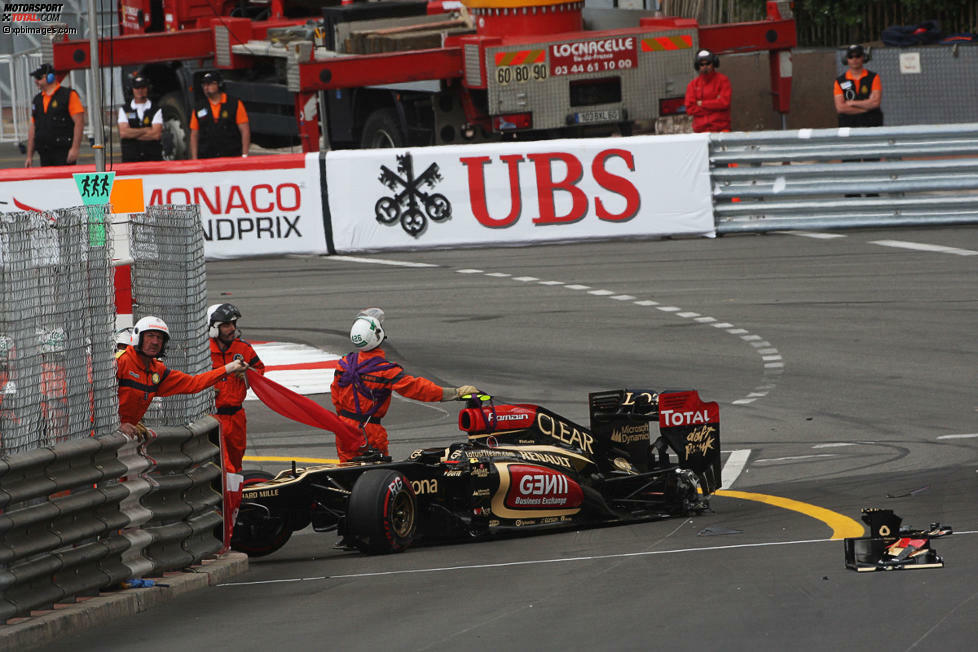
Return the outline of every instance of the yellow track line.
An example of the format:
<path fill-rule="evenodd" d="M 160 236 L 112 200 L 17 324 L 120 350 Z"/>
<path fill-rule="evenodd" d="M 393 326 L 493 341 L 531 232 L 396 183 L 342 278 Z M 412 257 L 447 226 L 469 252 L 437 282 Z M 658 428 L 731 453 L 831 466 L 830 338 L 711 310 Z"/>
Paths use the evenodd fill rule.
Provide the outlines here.
<path fill-rule="evenodd" d="M 831 510 L 807 503 L 777 496 L 730 490 L 717 490 L 714 495 L 758 502 L 797 512 L 823 522 L 833 530 L 832 539 L 842 539 L 848 537 L 860 537 L 864 535 L 864 526 L 855 520 Z M 339 463 L 337 459 L 267 456 L 244 456 L 244 460 L 256 462 L 296 462 L 316 464 Z"/>
<path fill-rule="evenodd" d="M 851 518 L 825 508 L 787 498 L 763 494 L 729 490 L 717 490 L 715 495 L 759 502 L 797 512 L 821 521 L 830 527 L 833 531 L 832 539 L 842 539 L 848 537 L 860 537 L 864 535 L 864 526 Z"/>

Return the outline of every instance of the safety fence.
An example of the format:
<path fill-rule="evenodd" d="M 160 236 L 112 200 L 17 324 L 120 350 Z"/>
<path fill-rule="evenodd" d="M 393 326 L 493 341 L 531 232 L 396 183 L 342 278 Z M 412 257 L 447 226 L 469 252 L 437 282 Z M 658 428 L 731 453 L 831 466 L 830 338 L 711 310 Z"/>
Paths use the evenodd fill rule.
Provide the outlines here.
<path fill-rule="evenodd" d="M 41 55 L 38 49 L 12 55 L 8 54 L 0 55 L 0 143 L 17 143 L 26 141 L 31 112 L 31 101 L 37 90 L 29 73 L 41 63 Z"/>
<path fill-rule="evenodd" d="M 51 61 L 51 56 L 44 57 L 41 48 L 34 48 L 22 52 L 0 55 L 0 143 L 26 143 L 31 116 L 31 104 L 38 90 L 30 73 L 44 61 Z M 78 92 L 82 104 L 86 109 L 84 135 L 90 138 L 93 134 L 91 103 L 92 74 L 89 69 L 70 71 L 61 84 Z M 115 107 L 122 103 L 121 80 L 120 73 L 117 69 L 103 71 L 104 107 Z M 103 119 L 104 124 L 114 125 L 115 114 L 106 109 Z"/>
<path fill-rule="evenodd" d="M 113 356 L 114 289 L 112 284 L 111 239 L 106 236 L 106 215 L 103 207 L 75 207 L 43 213 L 27 212 L 0 214 L 0 367 L 0 454 L 15 453 L 78 438 L 111 434 L 118 425 L 117 393 Z"/>
<path fill-rule="evenodd" d="M 947 225 L 978 222 L 978 124 L 710 134 L 710 158 L 716 230 L 718 234 L 803 229 L 831 229 L 863 227 Z"/>
<path fill-rule="evenodd" d="M 199 205 L 148 205 L 146 212 L 130 215 L 129 243 L 132 260 L 131 277 L 134 320 L 150 315 L 162 318 L 171 330 L 165 361 L 167 366 L 191 374 L 198 374 L 211 369 L 206 322 L 206 267 Z M 149 425 L 179 426 L 202 415 L 213 413 L 213 392 L 166 397 L 155 400 L 143 421 Z"/>
<path fill-rule="evenodd" d="M 0 624 L 12 618 L 114 587 L 131 578 L 158 577 L 167 571 L 184 569 L 219 551 L 222 546 L 219 484 L 218 449 L 215 445 L 219 423 L 209 416 L 186 426 L 156 429 L 137 441 L 118 433 L 73 441 L 0 459 Z"/>
<path fill-rule="evenodd" d="M 0 455 L 9 455 L 70 440 L 110 434 L 119 426 L 114 354 L 115 290 L 113 286 L 113 238 L 108 235 L 108 207 L 88 206 L 42 212 L 32 211 L 0 214 L 0 382 Z M 146 213 L 130 214 L 129 246 L 135 319 L 152 314 L 166 321 L 172 333 L 167 353 L 167 365 L 194 375 L 211 369 L 205 322 L 206 298 L 205 265 L 199 211 L 195 205 L 151 206 Z M 144 421 L 152 426 L 185 424 L 214 411 L 212 392 L 156 399 Z"/>

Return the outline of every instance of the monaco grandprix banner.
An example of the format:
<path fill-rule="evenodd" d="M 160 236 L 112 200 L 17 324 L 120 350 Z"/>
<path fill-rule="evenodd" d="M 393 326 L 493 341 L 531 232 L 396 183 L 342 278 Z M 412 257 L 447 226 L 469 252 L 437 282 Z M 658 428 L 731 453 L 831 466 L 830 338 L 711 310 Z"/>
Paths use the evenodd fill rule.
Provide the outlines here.
<path fill-rule="evenodd" d="M 116 164 L 113 168 L 116 179 L 142 178 L 145 205 L 172 204 L 199 204 L 205 245 L 205 256 L 209 259 L 296 253 L 327 253 L 319 154 L 313 153 L 186 161 Z M 90 171 L 91 166 L 0 170 L 0 212 L 31 210 L 43 211 L 79 205 L 81 199 L 72 173 Z"/>
<path fill-rule="evenodd" d="M 521 245 L 547 241 L 680 235 L 715 236 L 709 178 L 708 140 L 705 134 L 547 141 L 420 148 L 329 152 L 326 158 L 327 190 L 335 250 L 341 252 L 496 244 Z"/>

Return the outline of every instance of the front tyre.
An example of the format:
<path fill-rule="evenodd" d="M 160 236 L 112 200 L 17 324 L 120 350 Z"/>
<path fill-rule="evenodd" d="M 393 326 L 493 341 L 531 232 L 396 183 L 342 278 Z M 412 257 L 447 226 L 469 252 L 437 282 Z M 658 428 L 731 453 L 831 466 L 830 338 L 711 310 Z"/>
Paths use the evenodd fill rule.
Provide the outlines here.
<path fill-rule="evenodd" d="M 363 473 L 354 484 L 347 509 L 345 535 L 361 552 L 368 554 L 385 554 L 403 551 L 412 544 L 417 528 L 417 500 L 410 482 L 401 472 L 376 469 Z"/>
<path fill-rule="evenodd" d="M 282 514 L 274 514 L 264 505 L 254 502 L 242 501 L 234 527 L 230 547 L 235 550 L 246 553 L 251 557 L 261 557 L 277 551 L 289 540 L 293 531 L 290 515 L 286 513 Z M 247 470 L 242 473 L 243 477 L 242 490 L 247 492 L 249 485 L 262 483 L 273 478 L 272 474 L 255 470 Z"/>

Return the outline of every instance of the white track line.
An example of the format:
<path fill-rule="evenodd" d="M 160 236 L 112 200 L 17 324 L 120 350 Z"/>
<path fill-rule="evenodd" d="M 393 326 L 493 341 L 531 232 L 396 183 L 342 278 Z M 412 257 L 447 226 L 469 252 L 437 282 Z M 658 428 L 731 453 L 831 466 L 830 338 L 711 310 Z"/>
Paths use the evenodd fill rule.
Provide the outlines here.
<path fill-rule="evenodd" d="M 776 385 L 776 377 L 783 374 L 784 362 L 779 352 L 772 344 L 761 337 L 731 323 L 719 320 L 715 317 L 685 310 L 681 307 L 672 305 L 663 305 L 651 299 L 639 299 L 631 295 L 618 293 L 613 289 L 600 288 L 557 280 L 538 280 L 533 277 L 512 275 L 504 272 L 493 272 L 469 268 L 455 270 L 462 274 L 480 274 L 494 279 L 507 278 L 511 280 L 526 283 L 534 282 L 543 286 L 561 286 L 566 289 L 585 292 L 591 296 L 610 299 L 619 302 L 629 302 L 637 306 L 654 308 L 659 311 L 700 324 L 708 325 L 739 337 L 753 347 L 761 358 L 763 373 L 763 381 L 743 397 L 732 402 L 735 405 L 746 405 L 766 396 Z"/>
<path fill-rule="evenodd" d="M 978 255 L 978 251 L 931 244 L 892 240 L 876 240 L 868 243 L 883 246 L 921 251 L 943 253 L 964 256 L 974 256 Z"/>
<path fill-rule="evenodd" d="M 437 264 L 416 262 L 391 260 L 387 259 L 367 258 L 339 255 L 331 255 L 326 258 L 331 261 L 352 262 L 374 264 L 394 266 L 422 268 L 439 267 Z"/>
<path fill-rule="evenodd" d="M 328 576 L 321 576 L 238 582 L 218 583 L 215 587 L 235 587 L 316 581 L 323 581 L 333 579 L 351 579 L 403 575 L 477 570 L 573 562 L 588 562 L 592 561 L 663 555 L 722 551 L 729 550 L 794 545 L 819 544 L 826 543 L 838 546 L 838 539 L 807 539 L 809 540 L 777 541 L 697 547 L 666 550 L 658 550 L 544 559 L 438 567 L 344 574 Z M 978 531 L 955 531 L 954 536 L 978 534 Z"/>
<path fill-rule="evenodd" d="M 731 450 L 726 462 L 722 468 L 721 477 L 721 485 L 720 489 L 729 489 L 737 479 L 747 464 L 751 451 L 750 449 Z"/>
<path fill-rule="evenodd" d="M 815 239 L 828 239 L 843 238 L 847 235 L 832 233 L 796 231 L 774 231 L 774 233 L 804 237 Z"/>
<path fill-rule="evenodd" d="M 974 438 L 978 438 L 978 433 L 973 433 L 971 434 L 960 434 L 944 435 L 936 437 L 939 440 L 961 439 Z"/>

